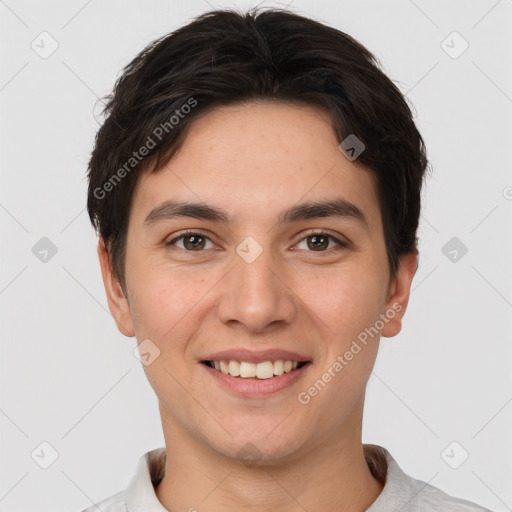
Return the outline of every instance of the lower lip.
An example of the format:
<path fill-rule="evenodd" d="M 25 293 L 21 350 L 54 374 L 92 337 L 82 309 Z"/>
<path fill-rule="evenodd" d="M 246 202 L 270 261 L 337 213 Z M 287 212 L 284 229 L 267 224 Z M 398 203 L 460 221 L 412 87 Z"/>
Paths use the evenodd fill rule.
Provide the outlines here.
<path fill-rule="evenodd" d="M 268 379 L 247 378 L 235 377 L 223 373 L 202 363 L 201 364 L 210 374 L 214 378 L 223 386 L 230 390 L 235 392 L 240 395 L 247 397 L 260 397 L 267 396 L 282 390 L 292 385 L 302 377 L 311 363 L 309 362 L 301 367 L 281 375 L 272 377 Z"/>

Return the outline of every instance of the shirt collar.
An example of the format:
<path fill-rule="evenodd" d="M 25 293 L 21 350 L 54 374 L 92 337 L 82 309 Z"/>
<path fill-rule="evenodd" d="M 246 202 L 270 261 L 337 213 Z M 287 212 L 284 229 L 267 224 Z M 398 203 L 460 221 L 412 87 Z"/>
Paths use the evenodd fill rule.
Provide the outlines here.
<path fill-rule="evenodd" d="M 417 509 L 417 502 L 413 500 L 423 489 L 427 484 L 411 477 L 402 470 L 387 449 L 377 445 L 364 444 L 363 447 L 366 460 L 372 473 L 384 486 L 382 491 L 377 498 L 366 512 L 387 512 L 390 510 L 400 510 L 404 512 L 412 512 Z"/>
<path fill-rule="evenodd" d="M 162 479 L 165 471 L 166 452 L 165 448 L 157 448 L 147 453 L 141 457 L 138 463 L 135 474 L 129 484 L 127 491 L 127 507 L 129 512 L 169 512 L 159 501 L 155 492 L 155 489 Z"/>

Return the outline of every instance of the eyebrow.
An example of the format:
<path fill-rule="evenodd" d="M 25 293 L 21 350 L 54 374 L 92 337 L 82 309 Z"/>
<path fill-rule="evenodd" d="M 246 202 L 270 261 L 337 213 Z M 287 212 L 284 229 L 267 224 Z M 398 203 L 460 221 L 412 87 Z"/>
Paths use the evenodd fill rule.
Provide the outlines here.
<path fill-rule="evenodd" d="M 310 201 L 295 205 L 281 212 L 278 218 L 277 224 L 291 223 L 310 219 L 330 217 L 354 219 L 369 231 L 369 223 L 362 210 L 352 203 L 341 198 L 324 201 Z M 144 225 L 148 227 L 164 220 L 171 220 L 182 217 L 187 217 L 228 224 L 233 223 L 233 218 L 230 213 L 220 208 L 203 203 L 196 203 L 168 200 L 151 210 L 144 221 Z"/>

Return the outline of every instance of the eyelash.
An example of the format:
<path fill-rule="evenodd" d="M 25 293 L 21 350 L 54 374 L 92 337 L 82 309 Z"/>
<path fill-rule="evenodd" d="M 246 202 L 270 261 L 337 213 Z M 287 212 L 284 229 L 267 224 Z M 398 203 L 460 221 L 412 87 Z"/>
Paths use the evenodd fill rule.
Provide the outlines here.
<path fill-rule="evenodd" d="M 324 236 L 329 238 L 333 241 L 337 243 L 339 247 L 335 248 L 333 249 L 347 248 L 349 248 L 349 243 L 341 240 L 334 236 L 329 232 L 323 230 L 315 231 L 314 229 L 296 243 L 299 243 L 308 238 L 314 236 Z M 211 239 L 204 233 L 200 231 L 187 230 L 181 234 L 170 241 L 164 244 L 169 247 L 173 245 L 177 241 L 183 238 L 191 236 L 200 236 L 206 238 L 211 241 Z M 322 251 L 307 251 L 309 252 L 329 253 L 333 248 Z M 204 252 L 205 249 L 198 251 L 193 251 L 185 249 L 180 249 L 189 253 L 200 252 Z"/>

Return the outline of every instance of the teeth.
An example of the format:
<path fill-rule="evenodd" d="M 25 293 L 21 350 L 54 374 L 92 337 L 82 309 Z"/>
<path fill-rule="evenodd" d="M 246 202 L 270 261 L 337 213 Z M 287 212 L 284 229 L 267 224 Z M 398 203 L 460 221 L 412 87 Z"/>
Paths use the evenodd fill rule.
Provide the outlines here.
<path fill-rule="evenodd" d="M 259 379 L 267 379 L 273 377 L 273 363 L 269 361 L 265 361 L 267 362 L 262 362 L 257 364 L 256 371 L 256 377 Z"/>
<path fill-rule="evenodd" d="M 240 374 L 240 366 L 241 366 L 239 362 L 234 360 L 230 360 L 228 365 L 229 373 L 232 376 L 239 376 Z"/>
<path fill-rule="evenodd" d="M 256 365 L 253 363 L 245 362 L 241 362 L 240 365 L 240 377 L 245 378 L 249 378 L 256 377 L 257 372 Z"/>
<path fill-rule="evenodd" d="M 213 361 L 214 369 L 228 375 L 244 378 L 249 378 L 268 379 L 274 376 L 278 376 L 291 371 L 297 369 L 299 363 L 296 361 L 287 360 L 287 361 L 282 360 L 259 362 L 261 363 L 242 362 L 234 360 L 223 360 L 219 361 Z"/>
<path fill-rule="evenodd" d="M 221 372 L 225 374 L 229 374 L 229 366 L 227 361 L 220 361 L 220 368 Z"/>
<path fill-rule="evenodd" d="M 283 369 L 284 364 L 284 361 L 282 360 L 277 360 L 279 361 L 275 361 L 273 366 L 274 368 L 274 375 L 282 375 L 284 372 L 284 367 Z"/>

